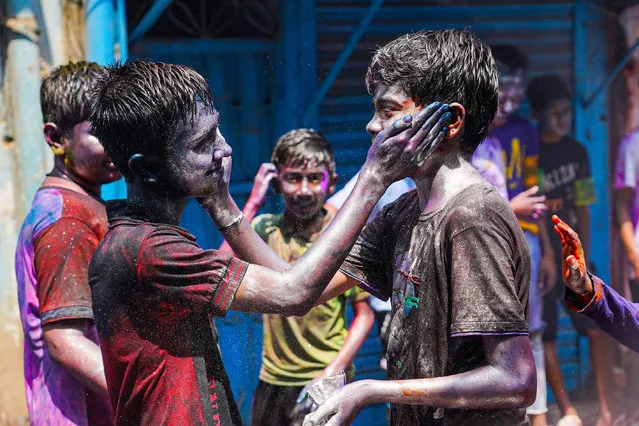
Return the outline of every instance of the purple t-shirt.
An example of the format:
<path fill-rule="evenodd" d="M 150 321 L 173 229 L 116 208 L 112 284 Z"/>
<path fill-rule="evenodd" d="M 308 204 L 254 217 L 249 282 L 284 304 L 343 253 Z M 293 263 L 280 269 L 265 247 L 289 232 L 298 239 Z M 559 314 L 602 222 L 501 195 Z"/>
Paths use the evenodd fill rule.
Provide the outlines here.
<path fill-rule="evenodd" d="M 508 193 L 506 181 L 504 161 L 500 141 L 493 137 L 487 137 L 477 148 L 474 153 L 472 159 L 472 164 L 486 181 L 492 184 L 498 192 L 503 197 L 508 200 Z"/>
<path fill-rule="evenodd" d="M 615 178 L 614 185 L 615 189 L 631 188 L 633 192 L 630 203 L 630 214 L 633 225 L 635 238 L 635 246 L 639 248 L 639 149 L 639 128 L 626 136 L 621 142 L 618 148 L 617 158 L 615 168 Z"/>
<path fill-rule="evenodd" d="M 75 184 L 59 178 L 48 177 L 36 195 L 31 208 L 22 226 L 16 251 L 15 266 L 18 288 L 19 307 L 24 334 L 24 368 L 26 396 L 31 426 L 70 425 L 114 425 L 111 405 L 106 395 L 100 395 L 80 383 L 49 357 L 43 336 L 43 326 L 63 320 L 87 319 L 84 336 L 98 345 L 97 331 L 94 324 L 90 289 L 88 283 L 88 266 L 95 249 L 107 230 L 106 214 L 103 203 L 84 193 Z"/>
<path fill-rule="evenodd" d="M 489 137 L 497 139 L 501 145 L 502 153 L 505 163 L 506 180 L 509 199 L 511 199 L 526 189 L 536 185 L 538 181 L 538 173 L 537 168 L 539 149 L 539 138 L 537 129 L 531 122 L 521 117 L 513 116 L 509 120 L 504 126 L 493 129 L 489 132 Z"/>

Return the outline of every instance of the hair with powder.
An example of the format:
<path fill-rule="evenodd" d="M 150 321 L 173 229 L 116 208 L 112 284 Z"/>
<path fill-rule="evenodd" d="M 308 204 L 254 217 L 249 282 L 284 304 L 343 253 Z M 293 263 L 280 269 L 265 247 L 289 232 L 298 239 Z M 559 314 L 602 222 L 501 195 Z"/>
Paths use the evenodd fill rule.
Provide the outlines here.
<path fill-rule="evenodd" d="M 291 166 L 324 165 L 326 166 L 331 176 L 335 173 L 335 160 L 333 151 L 329 143 L 322 134 L 312 129 L 301 128 L 290 131 L 280 137 L 272 152 L 271 161 L 278 169 L 286 165 Z"/>
<path fill-rule="evenodd" d="M 106 68 L 96 83 L 91 106 L 90 120 L 95 134 L 100 140 L 116 165 L 125 177 L 131 177 L 127 162 L 132 155 L 138 153 L 145 155 L 152 153 L 161 156 L 167 156 L 167 149 L 193 120 L 199 107 L 214 110 L 212 93 L 205 79 L 194 70 L 186 66 L 137 60 Z"/>
<path fill-rule="evenodd" d="M 101 66 L 93 62 L 70 62 L 55 68 L 46 75 L 42 82 L 40 90 L 40 103 L 44 122 L 56 123 L 62 134 L 68 137 L 72 134 L 74 126 L 89 119 L 91 92 L 92 87 L 103 70 Z"/>
<path fill-rule="evenodd" d="M 472 154 L 478 145 L 486 136 L 497 109 L 498 101 L 498 78 L 490 48 L 469 31 L 449 29 L 434 31 L 422 31 L 401 36 L 376 51 L 369 66 L 366 77 L 366 83 L 369 93 L 373 94 L 376 85 L 397 86 L 420 107 L 438 101 L 450 104 L 456 102 L 464 106 L 466 111 L 465 130 L 460 146 L 462 153 L 467 155 Z"/>

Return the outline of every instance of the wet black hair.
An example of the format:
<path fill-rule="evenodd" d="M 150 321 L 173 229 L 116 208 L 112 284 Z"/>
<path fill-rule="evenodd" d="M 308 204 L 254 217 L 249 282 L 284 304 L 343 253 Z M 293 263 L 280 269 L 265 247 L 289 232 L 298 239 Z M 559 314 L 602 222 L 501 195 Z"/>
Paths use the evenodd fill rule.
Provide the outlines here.
<path fill-rule="evenodd" d="M 529 84 L 527 90 L 527 97 L 533 111 L 537 113 L 541 113 L 552 103 L 556 101 L 565 99 L 572 100 L 572 94 L 567 84 L 562 77 L 556 74 L 547 74 L 534 78 Z"/>
<path fill-rule="evenodd" d="M 461 152 L 466 155 L 472 154 L 481 141 L 485 138 L 498 106 L 498 81 L 494 61 L 489 48 L 472 33 L 464 30 L 447 29 L 435 31 L 422 31 L 401 36 L 376 51 L 367 71 L 366 82 L 369 93 L 373 94 L 376 85 L 397 86 L 420 107 L 438 101 L 450 104 L 454 102 L 462 104 L 466 110 L 465 132 L 460 143 Z"/>
<path fill-rule="evenodd" d="M 56 67 L 45 76 L 40 87 L 40 103 L 44 123 L 50 122 L 56 124 L 64 136 L 70 137 L 74 126 L 89 119 L 91 92 L 92 87 L 103 70 L 97 63 L 81 61 L 82 62 L 72 62 Z"/>
<path fill-rule="evenodd" d="M 105 68 L 95 85 L 91 106 L 90 120 L 94 134 L 98 137 L 114 163 L 127 179 L 132 175 L 128 167 L 129 158 L 136 153 L 147 155 L 152 154 L 165 158 L 168 153 L 167 148 L 195 117 L 198 106 L 214 110 L 212 93 L 205 79 L 194 70 L 186 66 L 138 60 Z"/>

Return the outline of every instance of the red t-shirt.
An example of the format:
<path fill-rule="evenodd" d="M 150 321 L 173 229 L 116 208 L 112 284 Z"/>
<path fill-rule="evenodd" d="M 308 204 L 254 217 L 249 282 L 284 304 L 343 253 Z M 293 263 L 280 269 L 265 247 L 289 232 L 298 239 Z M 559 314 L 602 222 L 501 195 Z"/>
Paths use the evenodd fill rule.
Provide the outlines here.
<path fill-rule="evenodd" d="M 219 352 L 216 329 L 211 317 L 225 315 L 249 264 L 221 251 L 200 249 L 194 237 L 181 228 L 153 221 L 154 214 L 123 200 L 106 203 L 110 226 L 91 263 L 89 274 L 96 323 L 100 340 L 111 401 L 116 412 L 116 424 L 170 425 L 240 425 L 241 420 Z"/>

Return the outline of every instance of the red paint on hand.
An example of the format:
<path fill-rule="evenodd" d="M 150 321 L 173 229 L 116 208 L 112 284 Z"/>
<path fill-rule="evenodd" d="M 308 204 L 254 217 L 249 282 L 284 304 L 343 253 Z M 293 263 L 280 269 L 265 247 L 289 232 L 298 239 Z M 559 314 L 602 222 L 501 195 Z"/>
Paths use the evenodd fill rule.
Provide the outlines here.
<path fill-rule="evenodd" d="M 560 237 L 562 245 L 562 276 L 565 283 L 569 288 L 578 294 L 582 294 L 591 291 L 586 271 L 586 263 L 584 251 L 578 235 L 574 230 L 557 216 L 553 214 L 552 219 L 554 225 L 553 229 Z"/>

